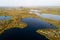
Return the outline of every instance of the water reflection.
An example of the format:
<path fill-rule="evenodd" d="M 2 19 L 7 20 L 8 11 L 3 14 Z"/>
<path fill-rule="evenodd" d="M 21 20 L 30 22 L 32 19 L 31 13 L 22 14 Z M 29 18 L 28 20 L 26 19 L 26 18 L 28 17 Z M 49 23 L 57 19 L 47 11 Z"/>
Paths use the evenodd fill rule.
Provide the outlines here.
<path fill-rule="evenodd" d="M 54 20 L 60 20 L 60 16 L 59 15 L 47 14 L 41 14 L 40 16 L 44 18 L 46 18 Z"/>
<path fill-rule="evenodd" d="M 48 23 L 36 18 L 25 18 L 20 21 L 24 22 L 28 24 L 28 29 L 30 27 L 36 30 L 39 29 L 51 28 L 52 29 L 57 29 L 57 27 L 53 25 Z"/>
<path fill-rule="evenodd" d="M 41 11 L 39 10 L 33 10 L 33 9 L 28 12 L 31 14 L 33 13 L 43 18 L 47 18 L 53 20 L 60 20 L 60 15 L 56 15 L 47 13 L 41 13 Z"/>
<path fill-rule="evenodd" d="M 12 17 L 9 16 L 0 16 L 0 20 L 8 20 Z"/>

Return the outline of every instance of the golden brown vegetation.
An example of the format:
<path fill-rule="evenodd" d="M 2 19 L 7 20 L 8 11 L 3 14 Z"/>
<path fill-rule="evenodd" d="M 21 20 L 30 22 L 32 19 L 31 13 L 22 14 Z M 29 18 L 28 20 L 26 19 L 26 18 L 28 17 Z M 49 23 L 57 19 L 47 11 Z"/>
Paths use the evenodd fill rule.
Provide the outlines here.
<path fill-rule="evenodd" d="M 41 30 L 43 29 L 38 29 L 36 32 L 40 34 L 44 35 L 51 40 L 60 40 L 60 31 L 58 30 L 49 29 L 45 29 Z"/>
<path fill-rule="evenodd" d="M 25 9 L 24 8 L 19 10 L 18 9 L 11 9 L 11 10 L 8 10 L 6 9 L 5 11 L 4 9 L 0 10 L 0 16 L 11 16 L 11 19 L 10 20 L 2 20 L 0 21 L 0 34 L 5 31 L 3 31 L 11 28 L 18 27 L 18 28 L 25 28 L 27 25 L 27 24 L 20 21 L 23 18 L 31 17 L 31 18 L 40 18 L 42 20 L 46 22 L 50 23 L 58 27 L 59 30 L 60 30 L 60 21 L 55 21 L 55 20 L 46 19 L 46 18 L 40 18 L 40 17 L 34 14 L 29 14 L 29 11 L 30 9 Z M 57 10 L 52 10 L 52 9 L 45 10 L 45 9 L 44 10 L 41 10 L 42 13 L 52 13 L 52 14 L 57 14 L 58 13 L 58 15 L 60 15 L 60 9 L 57 9 Z M 48 33 L 44 34 L 44 32 L 49 32 L 49 31 L 51 32 L 55 30 L 49 30 L 47 29 L 45 31 L 44 30 L 41 31 L 41 30 L 39 30 L 37 31 L 38 33 L 42 34 L 50 38 L 50 39 L 54 39 L 55 40 L 54 38 L 56 37 L 53 38 L 52 36 L 49 35 L 46 35 Z M 59 40 L 59 38 L 57 39 L 56 40 Z M 51 35 L 55 33 L 52 33 Z M 59 10 L 59 11 L 58 11 Z M 44 32 L 43 31 L 44 31 Z M 43 33 L 42 32 L 43 32 Z"/>
<path fill-rule="evenodd" d="M 45 9 L 41 9 L 41 13 L 45 13 L 52 14 L 60 15 L 60 8 L 47 8 Z"/>
<path fill-rule="evenodd" d="M 27 24 L 20 21 L 22 18 L 26 18 L 29 17 L 33 18 L 37 18 L 40 17 L 34 14 L 30 14 L 28 13 L 29 9 L 20 9 L 22 10 L 14 9 L 9 10 L 5 9 L 6 10 L 3 9 L 1 10 L 0 11 L 0 16 L 10 16 L 12 18 L 9 20 L 1 20 L 0 23 L 0 35 L 3 31 L 4 33 L 4 29 L 5 30 L 16 27 L 20 28 L 24 28 L 28 25 Z"/>

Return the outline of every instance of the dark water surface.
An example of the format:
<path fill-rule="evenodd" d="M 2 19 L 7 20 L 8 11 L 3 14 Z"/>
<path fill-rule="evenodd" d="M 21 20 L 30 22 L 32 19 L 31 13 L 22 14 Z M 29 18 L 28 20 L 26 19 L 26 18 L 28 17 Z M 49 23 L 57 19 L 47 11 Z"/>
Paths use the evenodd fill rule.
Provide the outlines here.
<path fill-rule="evenodd" d="M 14 29 L 10 29 L 5 31 L 1 36 L 0 34 L 0 40 L 49 40 L 44 36 L 43 35 L 36 33 L 33 29 L 29 28 L 32 30 L 27 30 L 27 28 L 23 29 L 15 28 Z"/>
<path fill-rule="evenodd" d="M 48 40 L 48 38 L 47 38 L 43 35 L 37 33 L 36 30 L 41 29 L 50 28 L 55 29 L 57 28 L 53 25 L 51 25 L 38 19 L 32 18 L 25 18 L 21 20 L 23 22 L 28 24 L 26 28 L 22 29 L 18 28 L 13 28 L 12 30 L 12 28 L 8 30 L 7 30 L 3 33 L 0 35 L 0 40 Z"/>
<path fill-rule="evenodd" d="M 45 28 L 57 29 L 57 27 L 49 23 L 48 23 L 36 18 L 25 18 L 21 20 L 23 22 L 27 24 L 28 24 L 28 29 L 30 27 L 34 29 L 47 29 Z"/>

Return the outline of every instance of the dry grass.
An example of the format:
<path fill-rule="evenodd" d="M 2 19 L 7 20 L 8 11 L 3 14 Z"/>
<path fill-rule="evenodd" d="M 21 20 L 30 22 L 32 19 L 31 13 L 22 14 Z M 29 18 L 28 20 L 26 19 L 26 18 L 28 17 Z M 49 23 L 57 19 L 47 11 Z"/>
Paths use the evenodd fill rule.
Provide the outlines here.
<path fill-rule="evenodd" d="M 47 9 L 41 9 L 41 13 L 45 13 L 52 14 L 60 15 L 60 8 L 49 8 Z"/>

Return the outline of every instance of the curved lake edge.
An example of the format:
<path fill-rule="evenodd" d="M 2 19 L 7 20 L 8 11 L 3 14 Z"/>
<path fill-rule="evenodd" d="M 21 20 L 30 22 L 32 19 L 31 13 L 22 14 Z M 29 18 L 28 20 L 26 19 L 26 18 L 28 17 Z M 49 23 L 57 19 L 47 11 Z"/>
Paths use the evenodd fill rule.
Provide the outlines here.
<path fill-rule="evenodd" d="M 20 29 L 20 28 L 11 28 L 11 29 L 6 30 L 2 33 L 2 35 L 0 35 L 1 39 L 4 39 L 2 37 L 6 37 L 6 33 L 7 33 L 7 35 L 12 34 L 13 31 L 13 34 L 15 35 L 14 32 L 17 33 L 17 35 L 20 33 L 19 31 L 21 31 L 22 32 L 23 31 L 23 33 L 22 34 L 24 33 L 24 31 L 26 31 L 25 28 L 24 31 L 23 31 L 23 29 Z M 39 34 L 37 33 L 38 35 L 43 36 L 43 39 L 49 40 L 46 36 L 44 36 L 45 35 Z M 25 33 L 27 36 L 28 34 L 26 34 L 26 32 Z M 27 33 L 28 33 L 28 30 L 27 30 Z M 35 33 L 35 32 L 32 32 L 32 33 Z M 17 30 L 18 32 L 16 32 Z M 8 37 L 10 37 L 8 36 Z M 18 30 L 19 30 L 19 31 Z M 9 31 L 10 31 L 10 32 Z M 8 33 L 7 33 L 8 32 Z M 19 33 L 18 32 L 19 32 Z M 3 35 L 3 36 L 2 35 Z M 22 36 L 22 35 L 21 35 Z M 1 36 L 2 36 L 2 37 Z M 39 39 L 40 39 L 40 38 Z"/>
<path fill-rule="evenodd" d="M 52 28 L 55 30 L 57 30 L 57 27 L 54 25 L 48 22 L 46 22 L 42 20 L 39 18 L 33 18 L 27 17 L 29 18 L 23 18 L 21 21 L 22 22 L 27 24 L 29 24 L 23 21 L 22 20 L 23 20 L 27 21 L 25 20 L 30 21 L 31 18 L 34 22 L 34 19 L 36 24 L 36 20 L 40 21 L 44 23 L 48 23 L 46 24 L 55 26 L 56 29 Z M 52 29 L 50 28 L 45 28 L 48 29 Z M 43 25 L 43 24 L 42 23 L 42 25 Z"/>

